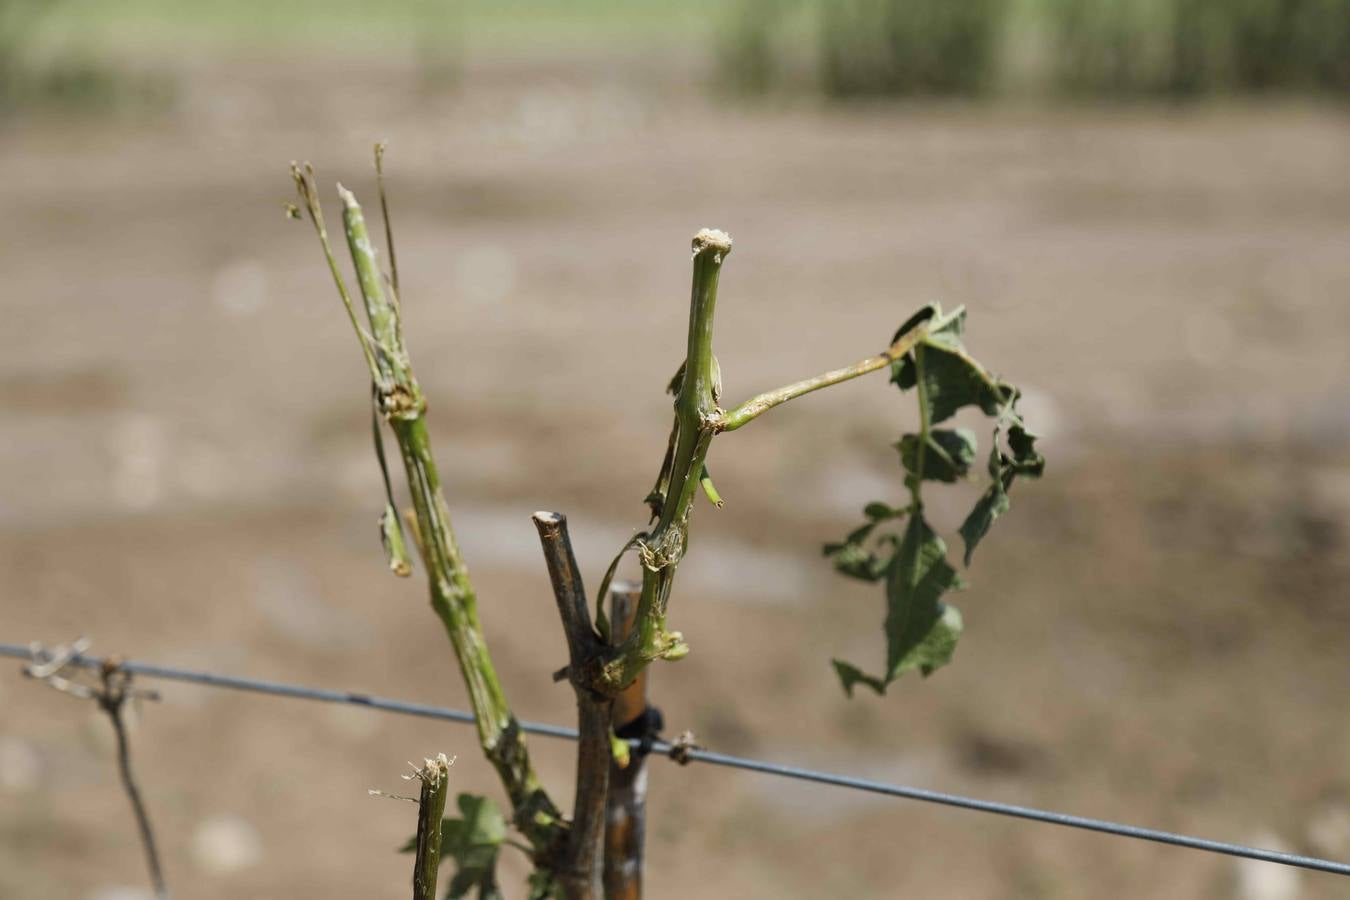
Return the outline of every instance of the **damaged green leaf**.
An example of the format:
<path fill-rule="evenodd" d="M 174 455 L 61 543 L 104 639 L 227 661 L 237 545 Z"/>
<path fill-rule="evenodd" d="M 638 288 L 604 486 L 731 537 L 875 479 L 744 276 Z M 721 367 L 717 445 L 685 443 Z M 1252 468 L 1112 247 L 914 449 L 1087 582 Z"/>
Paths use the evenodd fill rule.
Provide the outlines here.
<path fill-rule="evenodd" d="M 958 529 L 965 543 L 965 562 L 968 566 L 974 549 L 998 517 L 1009 510 L 1008 490 L 1018 477 L 1038 478 L 1046 462 L 1035 446 L 1036 436 L 1026 428 L 1015 406 L 1021 392 L 991 374 L 968 354 L 963 344 L 966 316 L 964 308 L 945 315 L 938 304 L 930 304 L 911 317 L 899 330 L 902 335 L 927 322 L 922 338 L 912 350 L 892 363 L 892 383 L 918 394 L 919 432 L 905 434 L 896 445 L 912 502 L 901 510 L 876 501 L 865 508 L 866 522 L 848 534 L 843 541 L 825 545 L 824 551 L 840 573 L 871 582 L 886 581 L 886 665 L 881 675 L 870 675 L 852 663 L 836 659 L 832 663 L 849 697 L 859 683 L 882 695 L 894 680 L 914 669 L 925 677 L 951 661 L 964 626 L 961 613 L 942 599 L 949 592 L 965 585 L 947 558 L 947 546 L 923 515 L 923 483 L 955 483 L 969 476 L 977 454 L 977 438 L 969 428 L 932 428 L 971 405 L 996 421 L 987 470 L 992 481 Z M 902 535 L 876 532 L 881 524 L 909 513 Z"/>

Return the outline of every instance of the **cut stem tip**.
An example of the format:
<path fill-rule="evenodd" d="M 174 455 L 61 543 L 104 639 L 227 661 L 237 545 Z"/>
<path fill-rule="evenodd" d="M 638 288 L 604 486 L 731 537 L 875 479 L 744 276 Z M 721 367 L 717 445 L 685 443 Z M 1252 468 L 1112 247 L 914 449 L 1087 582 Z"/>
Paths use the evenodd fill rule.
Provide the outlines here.
<path fill-rule="evenodd" d="M 711 251 L 719 257 L 726 256 L 732 249 L 732 238 L 726 232 L 715 229 L 703 228 L 695 235 L 692 241 L 692 249 L 695 256 L 707 251 Z"/>

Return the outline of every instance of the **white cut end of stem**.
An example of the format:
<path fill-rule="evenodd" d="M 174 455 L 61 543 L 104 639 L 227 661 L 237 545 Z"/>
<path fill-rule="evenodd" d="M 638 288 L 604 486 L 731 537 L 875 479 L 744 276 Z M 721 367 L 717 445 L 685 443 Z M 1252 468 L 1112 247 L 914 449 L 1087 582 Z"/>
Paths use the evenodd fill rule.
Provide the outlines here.
<path fill-rule="evenodd" d="M 696 255 L 706 250 L 711 250 L 719 256 L 724 256 L 731 251 L 733 242 L 729 234 L 721 230 L 704 228 L 695 235 L 692 242 L 692 251 Z"/>
<path fill-rule="evenodd" d="M 338 194 L 346 209 L 352 209 L 359 210 L 360 206 L 356 199 L 355 195 L 339 182 L 336 187 Z"/>
<path fill-rule="evenodd" d="M 556 525 L 561 523 L 566 519 L 563 515 L 559 513 L 548 511 L 538 511 L 532 514 L 532 520 L 540 524 Z"/>

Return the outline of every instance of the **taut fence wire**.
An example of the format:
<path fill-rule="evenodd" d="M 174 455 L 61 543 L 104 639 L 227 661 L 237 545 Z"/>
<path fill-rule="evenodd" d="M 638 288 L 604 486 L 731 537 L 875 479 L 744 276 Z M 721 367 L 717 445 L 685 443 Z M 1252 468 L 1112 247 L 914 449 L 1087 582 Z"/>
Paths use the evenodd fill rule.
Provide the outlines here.
<path fill-rule="evenodd" d="M 1112 835 L 1345 876 L 1350 876 L 1350 863 L 1241 845 L 1104 820 L 878 781 L 723 754 L 694 746 L 685 739 L 649 741 L 651 753 L 660 754 L 682 763 L 698 762 L 809 782 Z M 473 725 L 475 719 L 470 712 L 360 693 L 303 686 L 126 660 L 114 661 L 121 670 L 134 675 L 196 684 L 211 687 L 305 700 L 364 706 L 375 710 Z M 525 721 L 518 723 L 523 732 L 560 739 L 577 740 L 577 730 L 568 727 Z M 11 657 L 41 663 L 47 655 L 38 645 L 23 645 L 0 642 L 0 657 Z M 104 665 L 106 658 L 79 653 L 71 656 L 66 665 L 96 669 Z M 636 748 L 644 742 L 636 738 L 630 742 Z"/>

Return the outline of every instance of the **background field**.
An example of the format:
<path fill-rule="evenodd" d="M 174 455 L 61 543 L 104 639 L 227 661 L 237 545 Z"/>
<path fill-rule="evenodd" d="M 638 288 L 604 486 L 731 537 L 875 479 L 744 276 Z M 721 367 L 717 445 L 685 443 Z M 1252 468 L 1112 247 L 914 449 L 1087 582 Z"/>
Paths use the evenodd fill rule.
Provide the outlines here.
<path fill-rule="evenodd" d="M 695 652 L 656 671 L 652 687 L 672 732 L 691 727 L 710 748 L 1350 860 L 1350 723 L 1344 715 L 1350 623 L 1350 353 L 1350 122 L 1336 101 L 1316 96 L 1218 96 L 1197 104 L 1006 97 L 834 103 L 791 85 L 754 100 L 711 91 L 725 21 L 711 3 L 468 4 L 450 16 L 427 4 L 323 3 L 205 3 L 70 2 L 34 35 L 35 68 L 97 73 L 89 92 L 16 107 L 0 124 L 0 310 L 0 639 L 58 641 L 89 633 L 103 653 L 463 706 L 464 694 L 419 582 L 387 577 L 375 533 L 380 500 L 359 357 L 308 230 L 281 216 L 293 157 L 372 197 L 369 144 L 388 138 L 406 310 L 452 505 L 508 692 L 522 717 L 566 722 L 572 701 L 548 676 L 565 655 L 528 514 L 539 508 L 567 511 L 591 582 L 642 516 L 670 419 L 664 387 L 682 352 L 690 237 L 699 226 L 725 227 L 738 241 L 724 275 L 717 350 L 732 399 L 860 357 L 929 299 L 970 307 L 970 343 L 981 359 L 1029 386 L 1028 417 L 1045 431 L 1048 477 L 1024 488 L 972 572 L 958 661 L 929 681 L 902 681 L 888 698 L 845 701 L 827 663 L 834 654 L 872 663 L 881 653 L 879 597 L 832 575 L 817 548 L 853 523 L 864 501 L 902 493 L 892 442 L 910 421 L 910 407 L 880 377 L 801 400 L 718 444 L 713 461 L 727 509 L 700 508 L 673 615 Z M 657 761 L 652 766 L 650 897 L 1333 898 L 1346 891 L 1332 876 L 1278 874 L 1188 852 Z M 467 729 L 342 709 L 168 686 L 137 724 L 135 752 L 178 897 L 406 896 L 411 806 L 366 797 L 368 787 L 398 790 L 403 761 L 445 750 L 463 790 L 496 791 Z M 20 676 L 0 676 L 0 897 L 111 900 L 145 879 L 102 719 Z M 565 796 L 571 748 L 535 739 L 544 775 Z"/>

